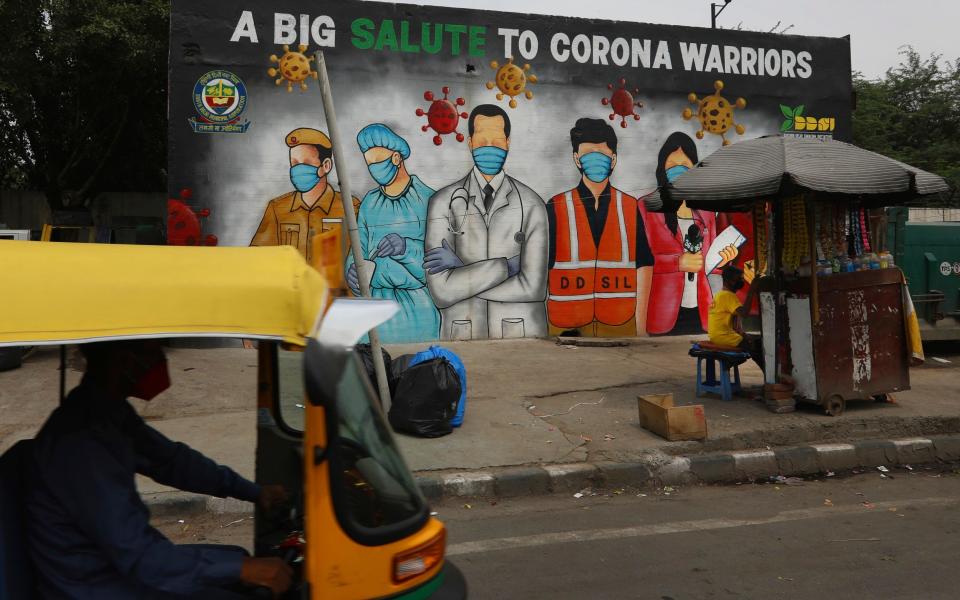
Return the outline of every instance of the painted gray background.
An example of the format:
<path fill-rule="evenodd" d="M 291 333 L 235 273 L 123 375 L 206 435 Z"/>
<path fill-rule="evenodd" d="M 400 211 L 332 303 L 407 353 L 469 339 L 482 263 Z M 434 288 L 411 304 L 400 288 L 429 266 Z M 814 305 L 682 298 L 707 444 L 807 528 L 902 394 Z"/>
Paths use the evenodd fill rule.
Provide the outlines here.
<path fill-rule="evenodd" d="M 258 0 L 224 3 L 211 0 L 172 0 L 169 99 L 169 184 L 171 195 L 184 186 L 194 188 L 194 204 L 213 210 L 204 231 L 218 235 L 221 245 L 247 245 L 258 223 L 266 201 L 291 190 L 285 134 L 300 126 L 326 130 L 319 90 L 312 78 L 307 93 L 276 86 L 267 73 L 270 55 L 283 53 L 273 42 L 273 13 L 329 15 L 337 22 L 336 48 L 326 50 L 347 164 L 335 166 L 349 175 L 354 194 L 360 197 L 374 186 L 355 141 L 356 131 L 372 122 L 385 122 L 406 138 L 413 150 L 407 167 L 435 190 L 460 177 L 473 165 L 465 142 L 458 144 L 450 134 L 439 147 L 432 143 L 433 132 L 420 132 L 427 118 L 415 116 L 415 109 L 429 107 L 422 94 L 428 89 L 439 95 L 444 84 L 466 100 L 465 112 L 480 103 L 499 103 L 484 83 L 494 80 L 490 60 L 505 60 L 497 27 L 535 30 L 541 42 L 538 58 L 529 61 L 540 82 L 530 86 L 534 100 L 518 97 L 516 110 L 505 107 L 514 125 L 506 171 L 531 186 L 545 199 L 574 186 L 579 176 L 572 162 L 569 131 L 578 117 L 607 117 L 611 111 L 599 101 L 610 94 L 605 86 L 625 77 L 630 88 L 640 87 L 641 121 L 630 120 L 626 130 L 614 125 L 619 138 L 618 165 L 611 182 L 620 189 L 637 196 L 653 191 L 656 155 L 664 138 L 675 130 L 694 135 L 699 123 L 681 119 L 688 93 L 711 94 L 715 78 L 725 81 L 724 96 L 733 101 L 743 96 L 748 107 L 734 115 L 746 128 L 745 136 L 727 132 L 732 142 L 777 132 L 783 119 L 778 104 L 805 104 L 807 115 L 837 117 L 836 139 L 849 139 L 851 100 L 849 40 L 838 38 L 817 38 L 567 18 L 367 2 L 272 2 Z M 357 17 L 408 19 L 416 31 L 420 21 L 487 25 L 485 57 L 416 54 L 356 49 L 350 43 L 350 22 Z M 806 79 L 687 72 L 683 69 L 678 41 L 803 50 L 813 54 L 813 77 Z M 556 62 L 549 52 L 549 40 L 554 31 L 578 33 L 669 41 L 674 70 L 662 70 Z M 243 117 L 252 121 L 246 134 L 194 134 L 186 120 L 195 115 L 191 95 L 196 80 L 206 71 L 223 68 L 234 72 L 246 82 L 249 103 Z M 260 43 L 229 41 L 242 10 L 254 11 Z M 720 137 L 709 134 L 696 142 L 701 159 L 720 147 Z M 466 122 L 458 129 L 466 135 Z"/>

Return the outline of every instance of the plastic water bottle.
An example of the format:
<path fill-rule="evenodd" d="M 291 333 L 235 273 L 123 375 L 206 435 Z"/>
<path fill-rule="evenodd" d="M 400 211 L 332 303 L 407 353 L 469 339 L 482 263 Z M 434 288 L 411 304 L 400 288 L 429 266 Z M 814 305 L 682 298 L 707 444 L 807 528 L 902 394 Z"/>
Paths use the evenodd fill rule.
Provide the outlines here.
<path fill-rule="evenodd" d="M 895 267 L 892 255 L 888 251 L 884 249 L 879 256 L 880 266 L 881 269 L 891 268 Z"/>
<path fill-rule="evenodd" d="M 832 272 L 829 261 L 823 260 L 817 260 L 817 276 L 825 276 L 831 274 Z"/>

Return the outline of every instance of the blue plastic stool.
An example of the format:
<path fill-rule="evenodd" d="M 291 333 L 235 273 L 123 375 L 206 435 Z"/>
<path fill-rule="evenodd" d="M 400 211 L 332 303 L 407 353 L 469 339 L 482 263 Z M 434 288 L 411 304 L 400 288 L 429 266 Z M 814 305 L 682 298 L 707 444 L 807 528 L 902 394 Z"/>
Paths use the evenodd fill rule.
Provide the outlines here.
<path fill-rule="evenodd" d="M 739 351 L 727 351 L 713 350 L 701 348 L 698 344 L 694 344 L 688 354 L 697 358 L 696 393 L 698 397 L 706 393 L 715 393 L 720 395 L 724 401 L 733 400 L 733 395 L 741 390 L 741 383 L 739 371 L 739 365 L 751 357 L 748 353 Z M 720 363 L 720 379 L 717 381 L 717 363 Z M 733 369 L 733 381 L 731 381 L 730 370 Z"/>

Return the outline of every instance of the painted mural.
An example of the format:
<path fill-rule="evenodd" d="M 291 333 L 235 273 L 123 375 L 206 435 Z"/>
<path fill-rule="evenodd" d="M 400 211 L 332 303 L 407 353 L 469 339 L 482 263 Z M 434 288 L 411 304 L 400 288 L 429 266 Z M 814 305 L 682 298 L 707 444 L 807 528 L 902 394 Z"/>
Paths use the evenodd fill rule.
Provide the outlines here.
<path fill-rule="evenodd" d="M 212 206 L 204 227 L 224 245 L 291 245 L 316 264 L 320 238 L 335 234 L 340 244 L 345 293 L 359 294 L 364 282 L 375 297 L 396 300 L 402 311 L 378 330 L 384 343 L 568 335 L 615 337 L 705 332 L 708 306 L 721 287 L 720 269 L 733 262 L 752 280 L 756 252 L 751 215 L 647 204 L 653 191 L 689 171 L 714 150 L 745 138 L 771 134 L 850 138 L 849 40 L 701 29 L 346 0 L 341 2 L 172 0 L 170 70 L 170 186 L 195 188 Z M 345 164 L 335 164 L 319 92 L 314 51 L 323 49 L 336 103 Z M 343 174 L 350 179 L 366 283 L 348 246 L 339 180 Z M 823 119 L 785 132 L 785 107 L 808 107 Z M 213 92 L 209 82 L 227 82 Z"/>
<path fill-rule="evenodd" d="M 439 312 L 427 287 L 427 260 L 424 243 L 426 233 L 428 202 L 436 192 L 406 168 L 410 153 L 409 143 L 386 125 L 375 123 L 363 128 L 357 136 L 357 142 L 376 186 L 365 194 L 360 206 L 358 222 L 362 255 L 370 264 L 366 272 L 373 274 L 369 285 L 372 297 L 395 300 L 401 308 L 398 316 L 382 326 L 379 332 L 384 343 L 397 343 L 436 339 L 440 328 Z M 347 283 L 352 293 L 359 296 L 361 290 L 357 268 L 352 253 L 347 258 Z"/>
<path fill-rule="evenodd" d="M 340 194 L 328 180 L 333 168 L 332 143 L 326 133 L 309 127 L 300 127 L 288 133 L 284 139 L 289 154 L 289 184 L 295 188 L 267 201 L 255 233 L 249 244 L 253 246 L 287 245 L 297 248 L 308 260 L 312 260 L 313 247 L 309 240 L 315 235 L 343 225 L 344 209 Z M 358 203 L 354 198 L 355 211 Z"/>
<path fill-rule="evenodd" d="M 440 339 L 449 340 L 546 336 L 546 263 L 548 235 L 545 203 L 538 193 L 505 171 L 505 163 L 509 155 L 512 130 L 510 117 L 500 106 L 481 103 L 468 116 L 468 144 L 473 166 L 437 191 L 430 199 L 425 244 L 427 248 L 424 261 L 429 289 L 441 314 Z"/>

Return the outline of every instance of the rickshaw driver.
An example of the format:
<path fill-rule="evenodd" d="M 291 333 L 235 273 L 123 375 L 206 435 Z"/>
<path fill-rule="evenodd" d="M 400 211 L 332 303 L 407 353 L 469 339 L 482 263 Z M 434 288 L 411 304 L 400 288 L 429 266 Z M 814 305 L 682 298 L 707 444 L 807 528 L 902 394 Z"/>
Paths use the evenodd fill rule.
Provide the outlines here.
<path fill-rule="evenodd" d="M 27 500 L 29 515 L 27 529 L 32 561 L 37 571 L 41 597 L 117 599 L 136 598 L 243 598 L 246 585 L 269 587 L 275 595 L 290 588 L 292 571 L 280 558 L 251 558 L 241 547 L 209 545 L 175 545 L 149 524 L 149 512 L 136 490 L 134 475 L 139 472 L 160 483 L 188 491 L 257 502 L 266 509 L 284 501 L 288 495 L 282 486 L 257 485 L 185 445 L 173 442 L 146 424 L 127 401 L 129 396 L 150 400 L 171 385 L 164 351 L 156 340 L 82 344 L 87 366 L 82 381 L 52 414 L 36 436 L 33 472 Z"/>

